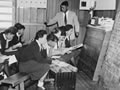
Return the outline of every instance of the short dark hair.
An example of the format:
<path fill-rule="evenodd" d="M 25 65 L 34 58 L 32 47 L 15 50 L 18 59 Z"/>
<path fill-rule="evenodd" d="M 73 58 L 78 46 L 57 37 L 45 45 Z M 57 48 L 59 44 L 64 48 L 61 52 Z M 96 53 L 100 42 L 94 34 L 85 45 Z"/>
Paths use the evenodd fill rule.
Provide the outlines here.
<path fill-rule="evenodd" d="M 17 30 L 16 27 L 12 26 L 10 27 L 3 32 L 6 34 L 10 33 L 11 34 L 16 34 Z"/>
<path fill-rule="evenodd" d="M 19 23 L 16 23 L 14 26 L 18 29 L 16 30 L 25 29 L 25 26 Z"/>
<path fill-rule="evenodd" d="M 51 32 L 54 34 L 58 33 L 60 31 L 58 27 L 54 28 L 55 29 Z"/>
<path fill-rule="evenodd" d="M 68 31 L 74 27 L 70 24 L 68 24 L 65 26 L 66 30 L 67 31 Z"/>
<path fill-rule="evenodd" d="M 62 27 L 58 27 L 61 32 L 61 36 L 66 36 L 66 27 L 64 26 L 60 26 Z"/>
<path fill-rule="evenodd" d="M 47 41 L 53 41 L 57 42 L 58 40 L 57 36 L 56 36 L 52 33 L 51 33 L 47 35 Z"/>
<path fill-rule="evenodd" d="M 37 39 L 41 38 L 46 34 L 48 33 L 44 30 L 40 30 L 36 33 L 35 40 L 39 40 Z"/>
<path fill-rule="evenodd" d="M 60 4 L 62 5 L 67 6 L 69 6 L 69 5 L 68 1 L 64 1 Z"/>

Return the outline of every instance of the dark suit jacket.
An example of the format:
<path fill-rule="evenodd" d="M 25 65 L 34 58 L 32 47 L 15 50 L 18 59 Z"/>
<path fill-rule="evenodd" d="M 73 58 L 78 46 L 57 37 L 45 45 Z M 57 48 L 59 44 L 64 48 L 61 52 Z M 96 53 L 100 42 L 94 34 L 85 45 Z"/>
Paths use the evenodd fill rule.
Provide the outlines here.
<path fill-rule="evenodd" d="M 18 41 L 18 37 L 15 33 L 15 35 L 12 40 L 11 42 L 10 40 L 10 45 L 8 46 L 12 46 L 20 42 L 21 43 L 23 43 L 21 38 L 23 37 L 21 36 L 20 35 L 19 39 Z"/>
<path fill-rule="evenodd" d="M 17 60 L 20 62 L 25 62 L 31 60 L 38 61 L 36 62 L 43 63 L 52 63 L 50 62 L 52 61 L 48 60 L 46 52 L 46 50 L 42 50 L 40 51 L 39 47 L 36 41 L 32 41 L 34 42 L 31 42 L 31 44 L 24 48 L 21 48 L 16 55 Z"/>
<path fill-rule="evenodd" d="M 19 63 L 19 71 L 22 72 L 28 73 L 31 77 L 32 80 L 39 80 L 49 69 L 49 63 L 51 63 L 51 60 L 48 59 L 46 55 L 46 50 L 44 50 L 40 51 L 39 47 L 36 41 L 33 41 L 31 44 L 24 48 L 20 48 L 22 49 L 15 55 Z"/>

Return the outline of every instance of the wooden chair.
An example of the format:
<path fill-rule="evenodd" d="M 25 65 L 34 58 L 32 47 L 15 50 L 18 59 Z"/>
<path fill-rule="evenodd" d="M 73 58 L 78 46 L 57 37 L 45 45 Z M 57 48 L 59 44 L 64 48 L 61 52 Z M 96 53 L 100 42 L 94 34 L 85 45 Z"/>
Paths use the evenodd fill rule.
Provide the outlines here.
<path fill-rule="evenodd" d="M 25 89 L 24 84 L 24 82 L 29 79 L 30 79 L 29 75 L 24 73 L 17 73 L 7 78 L 0 81 L 0 84 L 8 84 L 9 86 L 8 90 L 25 90 L 24 87 Z"/>

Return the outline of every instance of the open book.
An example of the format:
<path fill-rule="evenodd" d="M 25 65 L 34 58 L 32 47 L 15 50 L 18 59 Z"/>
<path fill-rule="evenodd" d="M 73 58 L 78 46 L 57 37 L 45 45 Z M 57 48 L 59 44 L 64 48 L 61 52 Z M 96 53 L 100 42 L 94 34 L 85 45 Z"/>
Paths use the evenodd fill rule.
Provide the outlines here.
<path fill-rule="evenodd" d="M 79 44 L 74 46 L 73 46 L 69 48 L 61 48 L 61 52 L 65 53 L 63 54 L 67 53 L 71 53 L 71 51 L 79 48 L 83 47 L 83 44 Z M 55 55 L 50 58 L 52 58 L 56 59 L 61 57 L 61 55 Z"/>
<path fill-rule="evenodd" d="M 69 48 L 63 50 L 63 52 L 68 53 L 66 52 L 70 51 L 83 47 L 83 44 L 80 44 L 73 46 Z"/>

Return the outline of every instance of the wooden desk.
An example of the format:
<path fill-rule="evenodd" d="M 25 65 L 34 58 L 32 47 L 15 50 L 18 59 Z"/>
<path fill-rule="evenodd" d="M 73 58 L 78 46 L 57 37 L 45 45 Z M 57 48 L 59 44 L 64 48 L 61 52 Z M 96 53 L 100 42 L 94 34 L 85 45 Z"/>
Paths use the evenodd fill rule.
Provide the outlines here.
<path fill-rule="evenodd" d="M 66 63 L 66 65 L 64 66 L 59 66 L 60 64 L 61 63 L 57 64 L 52 64 L 49 72 L 49 76 L 50 78 L 54 78 L 55 80 L 55 84 L 54 84 L 57 89 L 58 90 L 75 90 L 76 80 L 76 76 L 77 68 L 72 66 L 72 65 Z"/>
<path fill-rule="evenodd" d="M 74 50 L 69 54 L 62 55 L 60 59 L 61 60 L 69 63 L 72 57 L 74 57 L 74 62 L 72 62 L 74 66 L 77 66 L 78 65 L 79 55 L 81 51 L 81 47 L 80 49 Z"/>

